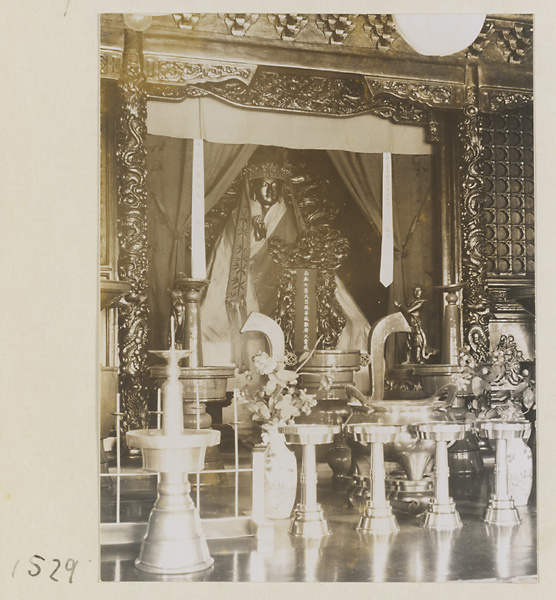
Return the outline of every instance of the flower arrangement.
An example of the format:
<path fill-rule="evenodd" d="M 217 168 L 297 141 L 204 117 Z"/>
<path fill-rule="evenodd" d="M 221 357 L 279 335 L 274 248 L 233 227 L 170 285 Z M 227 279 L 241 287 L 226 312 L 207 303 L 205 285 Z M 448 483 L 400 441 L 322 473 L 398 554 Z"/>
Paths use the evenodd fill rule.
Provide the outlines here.
<path fill-rule="evenodd" d="M 279 360 L 263 352 L 258 352 L 252 358 L 255 371 L 263 377 L 265 381 L 264 385 L 254 391 L 250 391 L 246 385 L 241 392 L 246 408 L 253 413 L 253 420 L 267 426 L 292 424 L 295 418 L 301 415 L 308 415 L 317 402 L 316 396 L 298 387 L 297 380 L 302 367 L 308 359 L 305 355 L 300 358 L 301 363 L 296 370 L 286 369 L 286 364 L 284 360 Z"/>
<path fill-rule="evenodd" d="M 459 362 L 461 372 L 452 376 L 452 382 L 461 390 L 472 394 L 472 398 L 469 408 L 480 418 L 500 418 L 506 420 L 524 419 L 524 414 L 536 407 L 535 388 L 535 383 L 526 369 L 521 370 L 522 352 L 518 350 L 513 336 L 501 336 L 496 348 L 487 358 L 484 362 L 477 362 L 471 354 L 469 346 L 459 351 Z M 492 404 L 493 393 L 504 401 L 496 406 Z"/>

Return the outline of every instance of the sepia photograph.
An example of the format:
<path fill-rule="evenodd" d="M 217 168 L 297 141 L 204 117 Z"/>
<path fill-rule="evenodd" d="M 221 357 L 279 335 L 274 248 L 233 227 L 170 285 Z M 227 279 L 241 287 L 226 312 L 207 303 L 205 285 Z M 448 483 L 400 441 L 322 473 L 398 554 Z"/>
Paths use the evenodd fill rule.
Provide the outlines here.
<path fill-rule="evenodd" d="M 98 236 L 99 283 L 98 352 L 98 542 L 100 582 L 537 583 L 537 388 L 535 196 L 534 31 L 538 19 L 531 13 L 407 13 L 394 14 L 266 13 L 101 13 L 98 18 Z"/>

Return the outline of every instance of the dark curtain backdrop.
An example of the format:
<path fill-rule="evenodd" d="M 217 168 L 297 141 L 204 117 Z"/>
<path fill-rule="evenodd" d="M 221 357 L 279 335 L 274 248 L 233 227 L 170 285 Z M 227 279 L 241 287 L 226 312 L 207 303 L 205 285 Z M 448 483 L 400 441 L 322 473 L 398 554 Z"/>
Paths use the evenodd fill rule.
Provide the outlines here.
<path fill-rule="evenodd" d="M 439 276 L 439 241 L 435 235 L 436 228 L 431 195 L 431 155 L 392 155 L 393 196 L 394 254 L 393 282 L 389 289 L 389 300 L 388 313 L 395 312 L 394 301 L 404 304 L 412 298 L 412 290 L 417 284 L 423 287 L 423 297 L 430 299 L 424 310 L 423 318 L 430 344 L 438 348 L 439 339 L 438 334 L 439 294 L 433 287 Z M 382 226 L 382 154 L 368 154 L 339 151 L 328 151 L 329 156 L 353 198 L 369 221 L 381 232 Z M 388 344 L 387 362 L 391 366 L 395 361 L 395 352 L 393 344 Z M 376 285 L 382 285 L 377 280 Z"/>
<path fill-rule="evenodd" d="M 167 348 L 170 313 L 170 297 L 168 291 L 173 285 L 176 275 L 181 272 L 189 273 L 189 252 L 186 248 L 185 235 L 190 227 L 191 199 L 191 180 L 193 145 L 191 140 L 149 135 L 146 140 L 147 156 L 148 228 L 147 252 L 149 265 L 149 325 L 151 332 L 149 339 L 150 348 Z M 205 212 L 209 211 L 220 199 L 256 149 L 256 145 L 204 143 L 205 197 Z"/>
<path fill-rule="evenodd" d="M 150 329 L 150 348 L 163 348 L 167 346 L 170 311 L 170 301 L 168 289 L 172 287 L 176 275 L 189 269 L 189 256 L 184 239 L 190 225 L 192 140 L 147 135 L 148 240 Z M 424 310 L 424 324 L 427 329 L 430 344 L 438 348 L 438 315 L 440 310 L 439 295 L 432 287 L 439 280 L 440 258 L 438 254 L 439 242 L 435 235 L 436 229 L 431 193 L 431 155 L 393 155 L 394 280 L 389 290 L 389 312 L 394 312 L 394 301 L 405 303 L 411 299 L 413 286 L 420 284 L 423 288 L 423 296 L 430 301 Z M 339 151 L 328 151 L 329 156 L 354 200 L 368 220 L 381 232 L 382 154 L 368 154 Z M 255 151 L 256 145 L 217 144 L 204 142 L 206 213 L 216 204 Z M 389 364 L 393 363 L 393 348 L 388 351 Z"/>

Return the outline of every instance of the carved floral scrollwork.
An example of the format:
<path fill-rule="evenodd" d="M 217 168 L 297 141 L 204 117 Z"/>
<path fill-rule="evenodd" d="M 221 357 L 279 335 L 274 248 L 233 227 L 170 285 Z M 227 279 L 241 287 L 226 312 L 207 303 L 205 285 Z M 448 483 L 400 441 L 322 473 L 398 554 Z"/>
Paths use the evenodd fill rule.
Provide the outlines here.
<path fill-rule="evenodd" d="M 295 197 L 295 201 L 303 222 L 308 227 L 331 224 L 338 215 L 339 209 L 336 203 L 329 198 L 329 181 L 312 172 L 300 157 L 296 163 L 294 172 L 292 178 L 292 186 Z"/>
<path fill-rule="evenodd" d="M 149 97 L 160 97 L 177 100 L 193 97 L 209 96 L 218 98 L 238 106 L 327 115 L 344 116 L 371 113 L 391 120 L 396 123 L 423 124 L 428 121 L 428 108 L 419 103 L 403 98 L 396 98 L 387 94 L 373 98 L 361 77 L 328 77 L 324 76 L 286 73 L 269 70 L 258 69 L 250 84 L 237 81 L 210 82 L 179 87 L 148 85 Z"/>
<path fill-rule="evenodd" d="M 464 332 L 465 340 L 473 357 L 480 362 L 485 361 L 489 350 L 489 331 L 488 326 L 491 313 L 490 301 L 486 279 L 486 241 L 484 217 L 484 203 L 480 132 L 481 123 L 476 104 L 476 91 L 474 86 L 470 86 L 467 93 L 468 103 L 459 126 L 459 133 L 463 151 L 463 158 L 461 167 L 463 255 L 462 259 L 463 279 L 466 283 L 464 298 Z"/>
<path fill-rule="evenodd" d="M 163 83 L 184 83 L 206 81 L 220 81 L 232 78 L 239 79 L 247 82 L 251 79 L 256 67 L 245 67 L 240 65 L 199 63 L 180 61 L 159 61 L 155 66 L 157 80 Z"/>
<path fill-rule="evenodd" d="M 453 94 L 452 89 L 449 85 L 431 84 L 426 84 L 419 82 L 407 82 L 391 79 L 375 78 L 368 76 L 365 79 L 369 88 L 373 95 L 386 94 L 390 94 L 398 98 L 407 99 L 425 104 L 429 106 L 448 106 L 453 104 Z"/>
<path fill-rule="evenodd" d="M 146 152 L 145 148 L 146 124 L 146 97 L 141 58 L 141 34 L 126 29 L 124 57 L 119 86 L 121 105 L 118 132 L 118 224 L 119 256 L 118 271 L 120 279 L 131 283 L 131 290 L 121 305 L 119 334 L 120 338 L 120 388 L 124 416 L 122 422 L 124 432 L 130 429 L 147 427 L 148 417 L 145 383 L 147 367 L 147 268 L 146 241 L 147 237 L 146 182 Z"/>
<path fill-rule="evenodd" d="M 335 270 L 339 267 L 349 252 L 349 242 L 340 236 L 340 232 L 324 225 L 309 228 L 301 232 L 294 244 L 286 244 L 283 240 L 275 239 L 269 241 L 269 251 L 272 258 L 281 268 L 277 305 L 278 309 L 274 317 L 283 329 L 288 350 L 293 347 L 293 340 L 295 316 L 295 269 L 318 269 L 316 294 L 317 310 L 317 337 L 321 339 L 319 348 L 332 349 L 336 347 L 340 335 L 346 323 L 345 315 L 336 298 Z"/>
<path fill-rule="evenodd" d="M 486 92 L 487 102 L 487 109 L 492 112 L 496 112 L 513 109 L 519 107 L 532 104 L 533 100 L 533 92 L 520 92 L 507 90 L 509 91 L 494 91 Z"/>

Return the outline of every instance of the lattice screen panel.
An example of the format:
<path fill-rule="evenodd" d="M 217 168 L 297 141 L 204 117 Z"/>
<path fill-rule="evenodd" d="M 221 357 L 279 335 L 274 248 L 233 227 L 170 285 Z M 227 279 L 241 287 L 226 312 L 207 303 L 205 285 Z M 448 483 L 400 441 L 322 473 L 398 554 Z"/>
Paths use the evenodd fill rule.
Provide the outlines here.
<path fill-rule="evenodd" d="M 485 212 L 487 247 L 487 275 L 498 277 L 532 277 L 534 273 L 534 202 L 533 149 L 533 121 L 531 111 L 525 110 L 520 112 L 515 111 L 504 115 L 483 115 L 482 124 L 482 134 L 484 166 L 484 189 L 486 197 Z"/>

